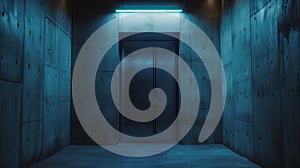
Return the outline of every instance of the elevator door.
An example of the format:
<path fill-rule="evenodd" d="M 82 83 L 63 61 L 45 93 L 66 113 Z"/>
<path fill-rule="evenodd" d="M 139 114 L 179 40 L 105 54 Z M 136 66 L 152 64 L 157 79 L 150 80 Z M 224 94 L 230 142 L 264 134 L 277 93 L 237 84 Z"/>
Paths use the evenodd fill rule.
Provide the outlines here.
<path fill-rule="evenodd" d="M 133 105 L 140 110 L 145 110 L 150 107 L 149 96 L 150 91 L 154 88 L 159 88 L 163 90 L 167 97 L 167 103 L 163 113 L 154 120 L 147 122 L 136 122 L 125 117 L 120 114 L 120 131 L 128 135 L 138 137 L 142 137 L 154 135 L 163 131 L 169 127 L 173 123 L 177 116 L 178 106 L 178 87 L 176 81 L 171 75 L 164 71 L 155 67 L 158 63 L 171 67 L 175 74 L 177 74 L 177 69 L 178 63 L 176 57 L 160 60 L 155 53 L 158 47 L 170 50 L 174 53 L 178 53 L 178 40 L 156 40 L 152 41 L 130 40 L 120 42 L 120 51 L 123 58 L 127 56 L 134 51 L 148 47 L 153 47 L 152 55 L 146 57 L 139 57 L 136 61 L 142 64 L 150 61 L 154 68 L 147 68 L 137 73 L 130 82 L 129 93 L 130 98 Z M 122 79 L 126 73 L 130 68 L 134 68 L 135 63 L 122 65 L 121 70 L 121 84 L 120 88 L 121 102 L 121 111 L 122 109 L 122 94 L 128 94 L 128 90 L 122 89 Z M 173 129 L 172 134 L 157 140 L 161 142 L 171 142 L 176 141 L 177 135 L 177 131 Z M 128 142 L 129 140 L 122 136 L 120 138 L 121 142 Z M 158 113 L 155 109 L 150 113 Z"/>

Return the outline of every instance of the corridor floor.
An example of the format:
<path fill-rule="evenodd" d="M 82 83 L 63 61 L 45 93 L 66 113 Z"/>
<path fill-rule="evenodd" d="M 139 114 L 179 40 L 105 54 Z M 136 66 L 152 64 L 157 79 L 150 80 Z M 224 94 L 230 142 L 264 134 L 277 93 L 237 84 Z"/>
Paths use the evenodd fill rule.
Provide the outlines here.
<path fill-rule="evenodd" d="M 77 168 L 75 167 L 84 168 L 136 168 L 134 167 L 143 168 L 154 167 L 165 168 L 169 167 L 176 168 L 260 168 L 247 159 L 238 155 L 223 145 L 213 144 L 215 145 L 177 145 L 164 153 L 153 156 L 141 158 L 132 158 L 120 156 L 107 151 L 98 146 L 68 146 L 53 156 L 43 161 L 32 166 L 32 168 Z"/>

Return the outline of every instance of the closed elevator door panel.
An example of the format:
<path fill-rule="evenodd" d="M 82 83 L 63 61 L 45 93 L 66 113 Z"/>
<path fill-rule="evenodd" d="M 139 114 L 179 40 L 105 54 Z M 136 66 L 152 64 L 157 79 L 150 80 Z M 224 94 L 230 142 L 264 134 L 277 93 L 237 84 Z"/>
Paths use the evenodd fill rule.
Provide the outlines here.
<path fill-rule="evenodd" d="M 133 105 L 140 110 L 145 110 L 150 107 L 149 96 L 150 91 L 154 88 L 160 88 L 167 94 L 167 103 L 165 109 L 161 115 L 154 120 L 147 122 L 137 122 L 127 118 L 120 114 L 120 131 L 130 136 L 141 137 L 151 136 L 161 132 L 168 128 L 173 123 L 176 118 L 178 109 L 178 104 L 177 99 L 178 89 L 176 81 L 169 73 L 155 67 L 159 64 L 165 66 L 169 66 L 177 75 L 177 61 L 176 57 L 158 57 L 156 52 L 158 47 L 170 50 L 174 53 L 174 55 L 178 53 L 178 41 L 174 40 L 160 41 L 137 41 L 131 40 L 129 41 L 120 41 L 120 50 L 123 58 L 127 56 L 134 51 L 148 47 L 153 47 L 153 52 L 143 57 L 137 57 L 138 60 L 135 59 L 135 63 L 122 64 L 121 71 L 120 93 L 121 103 L 120 109 L 122 110 L 123 99 L 122 95 L 128 94 L 128 90 L 122 88 L 122 82 L 124 79 L 126 73 L 130 71 L 137 62 L 140 64 L 151 64 L 154 68 L 147 68 L 140 71 L 132 78 L 129 88 L 129 96 Z M 172 142 L 176 140 L 177 136 L 177 132 L 175 129 L 167 138 L 159 139 L 161 141 Z M 129 142 L 126 138 L 121 136 L 120 138 L 122 142 Z M 158 113 L 155 109 L 150 113 Z"/>

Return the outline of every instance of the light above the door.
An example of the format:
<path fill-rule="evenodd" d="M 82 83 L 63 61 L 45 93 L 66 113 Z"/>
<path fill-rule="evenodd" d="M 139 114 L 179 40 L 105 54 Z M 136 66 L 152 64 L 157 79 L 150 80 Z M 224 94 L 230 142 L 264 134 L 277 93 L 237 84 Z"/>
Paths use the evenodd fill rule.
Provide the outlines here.
<path fill-rule="evenodd" d="M 115 12 L 120 13 L 181 13 L 182 11 L 182 9 L 116 9 Z"/>

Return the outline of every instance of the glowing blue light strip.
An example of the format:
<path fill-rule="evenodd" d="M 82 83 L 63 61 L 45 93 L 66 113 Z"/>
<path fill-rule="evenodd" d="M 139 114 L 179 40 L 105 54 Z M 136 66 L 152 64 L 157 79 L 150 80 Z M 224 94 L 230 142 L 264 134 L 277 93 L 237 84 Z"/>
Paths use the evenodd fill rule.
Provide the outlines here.
<path fill-rule="evenodd" d="M 171 10 L 167 9 L 163 10 L 165 9 L 159 10 L 142 10 L 136 9 L 138 10 L 132 9 L 134 10 L 130 9 L 116 9 L 115 12 L 120 13 L 178 13 L 182 12 L 182 9 L 173 9 Z"/>

